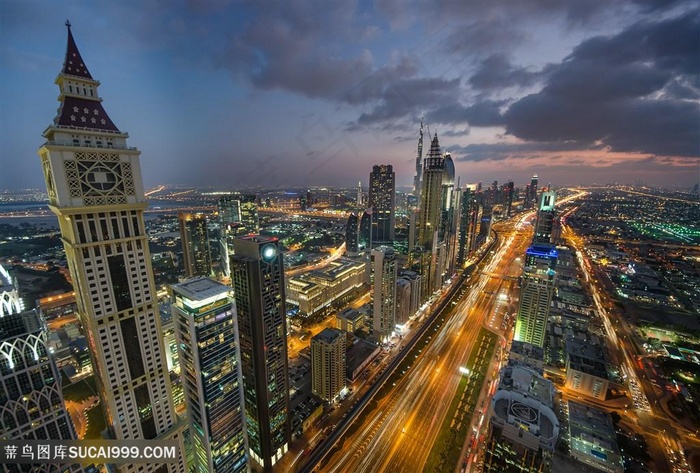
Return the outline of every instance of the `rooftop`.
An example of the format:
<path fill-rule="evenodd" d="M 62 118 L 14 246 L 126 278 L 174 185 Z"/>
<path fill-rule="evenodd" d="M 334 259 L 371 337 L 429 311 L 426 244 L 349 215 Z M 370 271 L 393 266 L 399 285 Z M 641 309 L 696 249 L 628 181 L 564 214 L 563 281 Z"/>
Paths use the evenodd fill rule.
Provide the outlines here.
<path fill-rule="evenodd" d="M 332 344 L 341 336 L 345 336 L 345 332 L 338 329 L 329 328 L 325 328 L 325 329 L 313 337 L 312 338 L 312 342 L 317 341 L 328 344 Z"/>
<path fill-rule="evenodd" d="M 186 280 L 187 281 L 172 286 L 173 291 L 193 301 L 199 301 L 218 296 L 222 296 L 226 295 L 231 291 L 231 287 L 227 286 L 207 277 L 196 277 Z"/>

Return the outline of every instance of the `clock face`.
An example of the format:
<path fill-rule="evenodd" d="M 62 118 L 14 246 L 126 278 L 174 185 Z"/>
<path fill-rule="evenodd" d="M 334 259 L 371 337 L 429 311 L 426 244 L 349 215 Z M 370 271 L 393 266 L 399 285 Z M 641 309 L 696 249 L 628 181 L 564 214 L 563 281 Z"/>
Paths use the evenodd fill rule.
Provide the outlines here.
<path fill-rule="evenodd" d="M 85 182 L 92 188 L 98 191 L 103 192 L 111 190 L 118 182 L 118 177 L 115 172 L 103 166 L 93 166 L 85 175 Z"/>
<path fill-rule="evenodd" d="M 274 244 L 267 244 L 265 245 L 264 245 L 261 251 L 262 257 L 264 261 L 269 262 L 273 261 L 276 258 L 277 254 L 277 250 Z"/>

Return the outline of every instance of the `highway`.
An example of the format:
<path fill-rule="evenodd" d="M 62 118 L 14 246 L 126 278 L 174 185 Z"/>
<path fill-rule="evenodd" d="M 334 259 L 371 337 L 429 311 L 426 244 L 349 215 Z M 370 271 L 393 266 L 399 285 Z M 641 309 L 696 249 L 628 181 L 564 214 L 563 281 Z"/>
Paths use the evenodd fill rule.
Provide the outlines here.
<path fill-rule="evenodd" d="M 411 366 L 375 404 L 369 404 L 351 432 L 336 443 L 343 446 L 332 450 L 316 471 L 330 472 L 421 471 L 436 471 L 427 461 L 442 427 L 461 378 L 466 375 L 459 370 L 466 365 L 472 351 L 478 344 L 481 328 L 490 323 L 501 325 L 492 315 L 499 310 L 498 317 L 504 316 L 500 294 L 506 294 L 513 284 L 512 277 L 519 275 L 519 268 L 514 268 L 513 262 L 524 253 L 530 238 L 531 227 L 505 221 L 498 229 L 501 238 L 482 268 L 466 282 L 471 286 L 458 301 L 438 331 L 431 330 L 426 336 L 429 342 L 421 351 Z M 489 380 L 487 375 L 484 384 Z"/>

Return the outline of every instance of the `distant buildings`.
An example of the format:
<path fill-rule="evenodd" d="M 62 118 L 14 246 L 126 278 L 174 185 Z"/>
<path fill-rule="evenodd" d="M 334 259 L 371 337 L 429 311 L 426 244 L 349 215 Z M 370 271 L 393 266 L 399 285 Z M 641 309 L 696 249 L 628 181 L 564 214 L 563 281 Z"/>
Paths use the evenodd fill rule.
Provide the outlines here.
<path fill-rule="evenodd" d="M 395 232 L 395 209 L 396 205 L 395 198 L 395 174 L 391 165 L 375 165 L 369 177 L 369 206 L 372 210 L 373 219 L 372 228 L 372 241 L 378 243 L 394 242 Z"/>
<path fill-rule="evenodd" d="M 311 355 L 312 392 L 325 401 L 334 402 L 346 385 L 346 334 L 342 330 L 326 328 L 311 339 L 310 349 Z"/>
<path fill-rule="evenodd" d="M 221 269 L 225 276 L 230 277 L 230 264 L 229 259 L 233 252 L 233 239 L 237 236 L 259 232 L 259 225 L 256 195 L 229 194 L 221 197 L 218 202 L 219 232 L 219 237 L 221 264 Z M 304 204 L 301 209 L 304 210 Z"/>
<path fill-rule="evenodd" d="M 389 339 L 395 328 L 397 263 L 394 249 L 386 246 L 381 246 L 372 250 L 371 254 L 372 286 L 372 336 L 382 344 Z"/>
<path fill-rule="evenodd" d="M 552 191 L 541 192 L 540 201 L 535 226 L 535 233 L 533 243 L 547 244 L 552 242 L 552 233 L 554 218 L 556 196 L 556 192 Z"/>
<path fill-rule="evenodd" d="M 359 252 L 359 223 L 358 218 L 353 212 L 348 218 L 346 226 L 345 238 L 346 242 L 346 254 L 349 256 L 357 256 Z"/>
<path fill-rule="evenodd" d="M 270 468 L 288 451 L 291 436 L 286 328 L 284 266 L 277 238 L 251 235 L 234 239 L 234 254 L 231 258 L 231 276 L 238 316 L 246 424 L 250 457 L 264 468 Z"/>
<path fill-rule="evenodd" d="M 193 214 L 181 212 L 178 215 L 183 253 L 183 260 L 184 272 L 187 277 L 200 276 L 209 277 L 212 273 L 212 263 L 210 250 L 206 216 L 202 214 Z"/>
<path fill-rule="evenodd" d="M 200 473 L 247 472 L 247 463 L 243 413 L 240 356 L 236 310 L 231 295 L 231 288 L 208 278 L 198 277 L 172 286 L 174 302 L 172 308 L 179 350 L 180 368 L 183 384 L 194 459 L 194 471 Z"/>
<path fill-rule="evenodd" d="M 39 150 L 51 210 L 58 216 L 67 259 L 78 304 L 78 315 L 90 348 L 102 406 L 106 415 L 108 434 L 115 439 L 176 439 L 181 453 L 177 462 L 164 465 L 154 463 L 120 466 L 120 471 L 169 472 L 185 472 L 183 425 L 176 415 L 171 395 L 171 383 L 165 355 L 144 218 L 147 201 L 144 193 L 139 160 L 140 151 L 127 145 L 128 134 L 120 131 L 107 115 L 97 89 L 100 83 L 93 79 L 85 65 L 68 26 L 68 41 L 65 61 L 56 81 L 60 90 L 58 115 L 44 133 L 46 141 Z"/>

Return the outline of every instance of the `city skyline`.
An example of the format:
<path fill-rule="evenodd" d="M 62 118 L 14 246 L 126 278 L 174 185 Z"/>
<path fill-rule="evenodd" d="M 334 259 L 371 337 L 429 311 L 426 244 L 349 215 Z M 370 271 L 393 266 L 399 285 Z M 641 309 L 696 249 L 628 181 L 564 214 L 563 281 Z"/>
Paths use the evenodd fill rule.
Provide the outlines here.
<path fill-rule="evenodd" d="M 55 109 L 55 91 L 42 80 L 61 68 L 64 17 L 70 19 L 93 74 L 106 82 L 100 92 L 110 105 L 110 117 L 118 127 L 128 126 L 143 152 L 144 183 L 226 187 L 258 186 L 349 185 L 365 177 L 378 158 L 395 167 L 397 188 L 411 186 L 421 117 L 455 160 L 456 174 L 464 182 L 513 180 L 517 186 L 525 184 L 533 174 L 547 165 L 547 182 L 562 185 L 621 182 L 691 187 L 698 181 L 700 122 L 697 103 L 698 10 L 692 2 L 677 1 L 665 5 L 641 2 L 594 3 L 583 8 L 574 2 L 513 5 L 505 1 L 486 4 L 428 3 L 397 5 L 390 2 L 333 4 L 321 9 L 302 3 L 271 9 L 256 5 L 203 4 L 180 6 L 71 3 L 65 6 L 12 1 L 2 5 L 2 126 L 0 189 L 41 187 L 40 169 L 34 155 L 36 132 Z"/>

